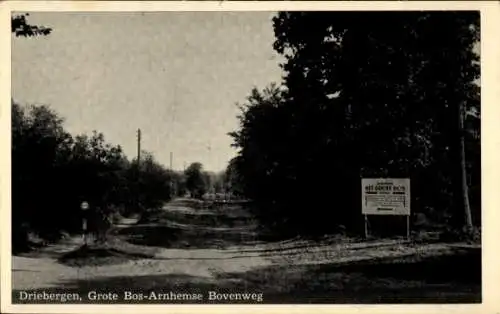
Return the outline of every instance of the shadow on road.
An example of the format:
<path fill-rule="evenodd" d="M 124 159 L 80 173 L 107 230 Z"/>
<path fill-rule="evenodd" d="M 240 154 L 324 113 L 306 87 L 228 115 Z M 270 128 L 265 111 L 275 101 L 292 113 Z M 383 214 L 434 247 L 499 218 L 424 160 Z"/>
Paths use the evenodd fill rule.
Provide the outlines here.
<path fill-rule="evenodd" d="M 371 260 L 339 264 L 335 263 L 315 265 L 297 265 L 275 266 L 260 268 L 247 272 L 247 278 L 253 278 L 254 281 L 259 281 L 263 278 L 269 279 L 271 277 L 282 276 L 276 274 L 291 273 L 297 272 L 301 274 L 307 273 L 311 275 L 305 277 L 316 278 L 322 278 L 329 274 L 358 274 L 364 278 L 377 281 L 377 279 L 384 278 L 399 282 L 424 280 L 427 284 L 431 283 L 438 284 L 442 283 L 465 284 L 481 284 L 481 251 L 475 249 L 466 251 L 458 251 L 454 254 L 450 255 L 432 256 L 421 258 L 417 256 L 373 259 Z M 222 278 L 240 277 L 241 273 L 225 273 Z"/>
<path fill-rule="evenodd" d="M 161 209 L 153 211 L 144 216 L 139 225 L 119 229 L 115 234 L 122 240 L 135 245 L 149 246 L 176 249 L 222 249 L 236 245 L 251 245 L 256 243 L 257 237 L 255 221 L 242 206 L 233 205 L 211 208 L 200 208 L 201 201 L 182 199 L 173 201 Z"/>
<path fill-rule="evenodd" d="M 339 264 L 338 255 L 345 250 L 332 248 L 329 243 L 318 249 L 333 252 L 334 256 L 324 256 L 320 259 L 315 255 L 311 262 L 298 258 L 287 259 L 288 256 L 311 255 L 311 247 L 309 243 L 295 239 L 257 248 L 253 247 L 261 241 L 250 217 L 236 215 L 227 209 L 207 210 L 194 213 L 195 208 L 171 208 L 167 210 L 158 211 L 150 215 L 139 224 L 115 229 L 110 242 L 111 247 L 104 250 L 65 253 L 59 262 L 70 266 L 89 265 L 89 258 L 103 264 L 142 259 L 175 260 L 171 263 L 159 263 L 147 275 L 107 276 L 96 272 L 91 278 L 67 279 L 52 283 L 59 288 L 42 288 L 38 292 L 79 292 L 83 297 L 90 291 L 111 291 L 119 293 L 125 291 L 168 293 L 202 293 L 205 297 L 202 303 L 210 303 L 207 299 L 208 291 L 264 293 L 263 303 L 275 304 L 320 303 L 340 304 L 353 303 L 364 304 L 385 303 L 481 303 L 481 249 L 456 249 L 449 255 L 419 256 L 412 255 L 408 257 L 372 259 L 368 261 Z M 210 260 L 243 258 L 248 261 L 242 266 L 236 261 L 225 264 L 216 260 L 205 272 L 206 276 L 194 276 L 189 274 L 193 266 L 205 267 L 205 262 L 193 263 L 184 267 L 183 260 Z M 19 290 L 13 290 L 13 303 L 19 300 Z M 184 273 L 175 273 L 170 266 L 177 263 L 183 267 L 174 268 Z M 218 249 L 200 254 L 193 249 Z M 261 263 L 263 258 L 272 259 L 272 262 Z M 371 243 L 363 243 L 364 248 L 370 247 Z M 158 301 L 158 303 L 176 303 L 171 301 Z M 364 255 L 365 251 L 361 250 L 355 254 Z M 94 303 L 84 297 L 83 302 Z M 181 206 L 183 203 L 176 203 L 170 206 Z M 155 254 L 163 248 L 164 254 Z M 20 265 L 18 271 L 27 268 Z"/>
<path fill-rule="evenodd" d="M 364 262 L 346 265 L 327 264 L 319 265 L 295 265 L 258 267 L 245 272 L 214 273 L 212 277 L 203 277 L 180 274 L 137 276 L 102 277 L 88 280 L 72 280 L 59 283 L 64 292 L 78 292 L 84 295 L 90 290 L 122 292 L 127 291 L 145 292 L 152 291 L 166 293 L 170 291 L 177 293 L 202 293 L 205 297 L 204 303 L 209 303 L 206 298 L 209 291 L 263 293 L 264 298 L 263 303 L 328 303 L 332 304 L 353 303 L 363 304 L 380 303 L 476 303 L 481 302 L 481 256 L 479 251 L 469 251 L 449 256 L 445 256 L 415 261 L 411 260 L 393 259 L 368 263 Z M 14 301 L 19 293 L 14 290 Z M 161 301 L 161 303 L 175 303 L 171 301 Z M 42 289 L 47 292 L 53 290 Z"/>
<path fill-rule="evenodd" d="M 121 239 L 135 245 L 153 246 L 158 247 L 176 249 L 224 249 L 231 246 L 238 245 L 243 245 L 254 244 L 257 238 L 255 234 L 251 232 L 243 230 L 209 230 L 190 225 L 189 228 L 184 228 L 154 225 L 139 225 L 121 230 L 117 234 Z"/>
<path fill-rule="evenodd" d="M 132 260 L 142 259 L 151 257 L 150 255 L 131 252 L 125 252 L 114 248 L 106 247 L 96 247 L 82 246 L 75 250 L 67 253 L 57 258 L 58 262 L 64 265 L 74 267 L 108 265 L 126 263 Z"/>

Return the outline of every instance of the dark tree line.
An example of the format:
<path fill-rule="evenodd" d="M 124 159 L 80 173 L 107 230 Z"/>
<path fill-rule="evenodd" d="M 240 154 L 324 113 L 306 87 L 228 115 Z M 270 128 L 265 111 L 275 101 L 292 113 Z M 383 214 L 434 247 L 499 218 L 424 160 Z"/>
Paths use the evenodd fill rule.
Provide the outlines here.
<path fill-rule="evenodd" d="M 186 179 L 186 188 L 190 193 L 193 198 L 197 198 L 200 199 L 208 191 L 210 182 L 209 181 L 209 177 L 207 173 L 203 171 L 203 166 L 200 162 L 195 162 L 190 165 L 184 172 Z"/>
<path fill-rule="evenodd" d="M 243 178 L 240 174 L 238 170 L 238 166 L 237 161 L 239 160 L 235 157 L 230 160 L 222 177 L 223 184 L 226 192 L 231 193 L 232 197 L 241 198 L 245 196 L 245 192 L 243 186 Z"/>
<path fill-rule="evenodd" d="M 228 193 L 231 193 L 233 197 L 239 196 L 240 194 L 237 184 L 238 177 L 236 174 L 234 167 L 234 162 L 231 162 L 226 171 L 217 173 L 204 170 L 202 164 L 198 162 L 194 162 L 185 170 L 184 174 L 186 182 L 185 183 L 186 190 L 189 191 L 192 197 L 200 199 L 208 193 L 213 196 L 216 194 L 228 196 Z"/>
<path fill-rule="evenodd" d="M 22 106 L 12 101 L 12 242 L 14 251 L 28 249 L 28 233 L 34 233 L 45 239 L 58 239 L 62 232 L 80 232 L 82 214 L 79 206 L 83 200 L 90 204 L 91 217 L 106 216 L 117 213 L 126 215 L 158 207 L 176 195 L 182 195 L 185 190 L 184 174 L 167 169 L 156 161 L 151 153 L 144 152 L 140 162 L 136 159 L 130 160 L 124 155 L 120 146 L 107 143 L 103 134 L 94 131 L 92 135 L 81 135 L 73 136 L 64 129 L 62 118 L 47 106 Z M 27 20 L 28 14 L 19 14 L 12 17 L 11 31 L 15 36 L 31 37 L 48 35 L 52 32 L 51 28 L 29 24 Z"/>
<path fill-rule="evenodd" d="M 63 231 L 70 233 L 80 232 L 82 214 L 80 208 L 81 202 L 86 201 L 90 204 L 90 211 L 107 216 L 117 213 L 124 215 L 141 212 L 158 207 L 183 190 L 173 191 L 172 186 L 182 187 L 183 174 L 168 170 L 156 161 L 152 155 L 144 152 L 139 164 L 136 159 L 130 160 L 124 155 L 120 146 L 107 143 L 102 133 L 94 132 L 91 136 L 85 135 L 72 136 L 63 128 L 63 121 L 56 113 L 46 106 L 35 106 L 25 107 L 12 103 L 12 211 L 13 245 L 14 249 L 21 249 L 27 245 L 27 236 L 30 231 L 48 239 L 57 239 Z"/>
<path fill-rule="evenodd" d="M 423 213 L 433 221 L 459 228 L 480 225 L 480 88 L 475 82 L 479 77 L 479 58 L 473 49 L 480 39 L 479 12 L 444 12 L 280 12 L 273 20 L 275 38 L 274 49 L 285 58 L 283 84 L 271 86 L 261 91 L 254 89 L 241 107 L 240 128 L 231 134 L 240 153 L 233 162 L 240 176 L 244 193 L 259 204 L 257 213 L 264 223 L 277 229 L 306 234 L 321 234 L 338 230 L 359 231 L 362 226 L 360 187 L 361 177 L 407 177 L 411 179 L 413 212 Z"/>

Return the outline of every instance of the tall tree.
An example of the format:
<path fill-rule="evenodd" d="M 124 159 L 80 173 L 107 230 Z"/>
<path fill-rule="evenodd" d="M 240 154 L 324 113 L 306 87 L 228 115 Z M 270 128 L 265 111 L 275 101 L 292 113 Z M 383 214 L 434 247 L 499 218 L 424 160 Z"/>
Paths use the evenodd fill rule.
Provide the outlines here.
<path fill-rule="evenodd" d="M 148 152 L 143 152 L 141 159 L 138 191 L 139 191 L 141 205 L 146 208 L 152 208 L 159 207 L 164 202 L 169 200 L 173 195 L 171 192 L 171 188 L 173 188 L 174 174 L 172 170 L 167 170 L 164 166 L 157 162 L 152 154 Z M 136 158 L 132 163 L 132 169 L 138 166 Z"/>
<path fill-rule="evenodd" d="M 63 121 L 56 113 L 45 106 L 33 106 L 24 108 L 13 102 L 12 107 L 12 216 L 13 238 L 14 242 L 22 247 L 25 235 L 25 227 L 33 228 L 47 235 L 53 235 L 53 230 L 60 227 L 61 220 L 52 218 L 59 215 L 67 200 L 68 193 L 61 193 L 59 197 L 54 197 L 55 190 L 61 192 L 67 190 L 67 184 L 64 180 L 65 176 L 63 166 L 71 151 L 72 138 L 63 128 Z M 67 223 L 72 224 L 69 219 Z"/>
<path fill-rule="evenodd" d="M 464 149 L 476 154 L 480 139 L 460 130 L 460 106 L 465 106 L 464 111 L 479 113 L 479 89 L 473 82 L 479 77 L 478 58 L 472 48 L 479 39 L 479 17 L 477 12 L 281 12 L 274 19 L 275 49 L 285 57 L 284 93 L 273 107 L 268 105 L 269 99 L 254 91 L 244 110 L 239 131 L 232 134 L 239 149 L 238 164 L 245 181 L 247 195 L 284 209 L 266 211 L 276 213 L 275 220 L 281 217 L 302 225 L 318 226 L 325 218 L 324 205 L 335 199 L 329 225 L 355 223 L 359 220 L 359 178 L 365 176 L 402 176 L 411 178 L 415 207 L 425 211 L 436 207 L 439 217 L 450 211 L 454 218 L 465 216 L 452 210 L 459 209 L 467 214 L 459 223 L 470 225 L 464 179 Z M 474 179 L 478 184 L 478 157 L 465 162 Z M 464 125 L 478 125 L 468 114 Z M 308 219 L 301 208 L 310 208 Z M 270 186 L 274 193 L 262 191 Z M 454 203 L 448 202 L 453 195 Z"/>
<path fill-rule="evenodd" d="M 238 171 L 238 167 L 237 163 L 238 161 L 236 156 L 229 161 L 228 165 L 224 174 L 224 185 L 227 192 L 229 192 L 235 196 L 240 196 L 244 195 L 244 190 L 243 185 L 244 183 L 241 176 Z"/>
<path fill-rule="evenodd" d="M 389 154 L 380 150 L 380 141 L 371 141 L 376 146 L 371 153 L 363 155 L 382 162 L 401 165 L 409 163 L 392 160 L 391 156 L 406 155 L 405 151 L 422 152 L 421 158 L 413 158 L 414 162 L 425 162 L 424 157 L 433 146 L 449 147 L 452 156 L 442 156 L 446 161 L 450 157 L 454 160 L 454 169 L 450 171 L 456 186 L 454 193 L 457 207 L 465 211 L 465 225 L 472 226 L 466 182 L 463 122 L 463 113 L 473 109 L 479 112 L 479 92 L 474 82 L 479 76 L 478 58 L 473 49 L 479 40 L 479 16 L 477 12 L 418 12 L 396 13 L 392 12 L 322 13 L 285 13 L 278 14 L 274 21 L 276 38 L 275 48 L 287 58 L 284 68 L 291 98 L 306 102 L 306 98 L 323 97 L 337 93 L 351 114 L 359 113 L 354 125 L 349 125 L 349 129 L 371 131 L 377 125 L 391 125 L 391 134 L 401 134 L 400 143 L 389 143 L 398 150 Z M 373 153 L 382 157 L 380 153 L 387 156 L 381 159 L 373 158 Z M 449 118 L 457 123 L 449 124 Z M 380 131 L 372 134 L 381 135 Z"/>
<path fill-rule="evenodd" d="M 206 180 L 206 176 L 203 171 L 203 166 L 200 162 L 195 162 L 188 166 L 189 167 L 185 170 L 186 182 L 186 189 L 190 192 L 192 196 L 196 198 L 200 198 L 207 190 L 208 186 Z"/>
<path fill-rule="evenodd" d="M 22 191 L 16 192 L 14 188 L 18 188 L 25 189 L 28 178 L 17 178 L 13 177 L 12 183 L 13 187 L 12 223 L 12 248 L 26 250 L 28 241 L 27 236 L 27 229 L 26 222 L 22 220 L 26 214 L 23 210 L 26 210 L 26 204 L 23 204 L 23 198 L 18 196 Z M 15 171 L 16 163 L 15 159 L 19 154 L 24 155 L 21 151 L 26 150 L 26 129 L 28 128 L 25 111 L 17 104 L 12 100 L 12 146 L 13 174 Z M 18 37 L 30 37 L 34 36 L 47 35 L 51 33 L 52 29 L 40 26 L 32 25 L 28 23 L 26 17 L 30 14 L 19 14 L 11 16 L 11 33 Z"/>

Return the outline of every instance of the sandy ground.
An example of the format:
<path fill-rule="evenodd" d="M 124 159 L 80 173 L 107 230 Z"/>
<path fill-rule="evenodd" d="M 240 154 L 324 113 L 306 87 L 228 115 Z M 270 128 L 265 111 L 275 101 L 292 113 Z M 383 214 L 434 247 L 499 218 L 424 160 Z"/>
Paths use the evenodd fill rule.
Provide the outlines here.
<path fill-rule="evenodd" d="M 154 289 L 171 289 L 180 287 L 184 289 L 203 289 L 207 287 L 223 289 L 251 289 L 265 291 L 275 295 L 306 289 L 310 291 L 319 291 L 318 295 L 343 290 L 346 285 L 363 286 L 368 289 L 367 282 L 375 289 L 382 287 L 396 290 L 401 288 L 399 282 L 409 289 L 422 289 L 426 281 L 419 278 L 405 278 L 399 281 L 391 280 L 384 277 L 367 279 L 362 270 L 339 271 L 338 267 L 358 262 L 382 259 L 392 261 L 399 258 L 411 257 L 413 261 L 430 256 L 448 255 L 457 250 L 457 246 L 442 243 L 417 245 L 395 240 L 368 242 L 340 243 L 333 238 L 327 238 L 320 242 L 292 239 L 286 241 L 267 243 L 254 241 L 252 225 L 232 227 L 193 225 L 164 220 L 153 224 L 135 225 L 133 220 L 127 220 L 115 228 L 113 232 L 116 236 L 114 245 L 125 251 L 134 249 L 149 253 L 147 258 L 133 258 L 119 264 L 87 266 L 68 266 L 57 261 L 60 256 L 78 248 L 82 243 L 81 237 L 68 238 L 56 245 L 49 246 L 35 253 L 12 257 L 12 289 L 18 291 L 28 289 L 80 289 L 84 287 Z M 159 225 L 204 238 L 218 234 L 223 239 L 227 231 L 233 241 L 226 241 L 224 246 L 217 248 L 208 246 L 172 245 L 147 246 L 126 242 L 121 234 L 133 228 L 143 228 L 138 230 L 153 230 Z M 174 202 L 163 207 L 166 214 L 172 212 L 188 215 L 213 214 L 213 212 L 201 212 Z M 428 293 L 446 286 L 440 295 L 444 296 L 458 288 L 458 283 L 445 278 L 429 285 Z M 478 284 L 466 282 L 463 286 L 464 291 L 453 294 L 468 293 L 477 294 Z"/>

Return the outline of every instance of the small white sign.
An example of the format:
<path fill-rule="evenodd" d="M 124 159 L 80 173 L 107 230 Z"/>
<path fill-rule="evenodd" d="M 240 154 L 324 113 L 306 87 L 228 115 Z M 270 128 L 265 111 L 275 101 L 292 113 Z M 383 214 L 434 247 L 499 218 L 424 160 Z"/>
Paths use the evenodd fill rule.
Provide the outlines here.
<path fill-rule="evenodd" d="M 87 210 L 89 208 L 89 204 L 88 203 L 84 201 L 84 202 L 81 203 L 81 209 L 83 210 Z"/>
<path fill-rule="evenodd" d="M 367 215 L 410 215 L 410 179 L 382 178 L 362 178 L 362 214 Z"/>

